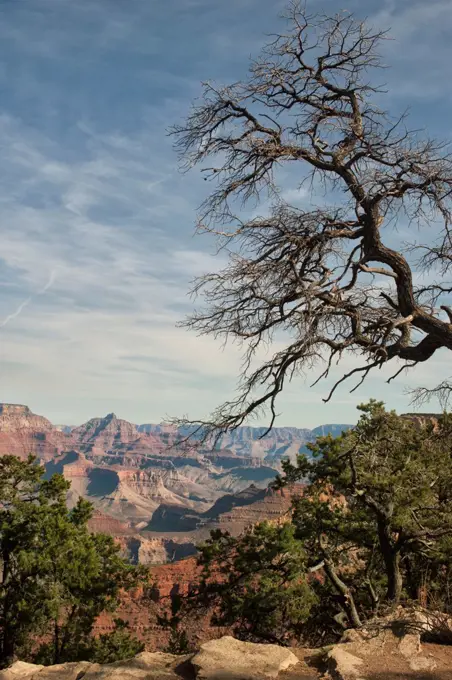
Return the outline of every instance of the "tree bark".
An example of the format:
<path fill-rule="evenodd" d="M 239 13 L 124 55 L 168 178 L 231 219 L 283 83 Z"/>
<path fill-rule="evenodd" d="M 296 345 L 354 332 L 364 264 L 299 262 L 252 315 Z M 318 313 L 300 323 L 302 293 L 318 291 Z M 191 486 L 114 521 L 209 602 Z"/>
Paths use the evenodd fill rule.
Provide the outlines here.
<path fill-rule="evenodd" d="M 14 640 L 8 633 L 4 633 L 2 641 L 1 658 L 1 666 L 6 667 L 10 666 L 14 662 L 15 654 L 15 645 Z"/>
<path fill-rule="evenodd" d="M 4 552 L 2 556 L 2 561 L 3 565 L 2 572 L 2 579 L 1 581 L 4 592 L 1 615 L 2 622 L 1 651 L 1 667 L 7 667 L 13 663 L 15 654 L 15 636 L 11 629 L 9 620 L 10 606 L 10 600 L 8 590 L 8 583 L 10 571 L 10 556 L 8 552 Z"/>
<path fill-rule="evenodd" d="M 391 537 L 388 525 L 380 519 L 378 521 L 378 531 L 380 546 L 385 564 L 387 579 L 387 591 L 386 595 L 387 599 L 395 605 L 399 603 L 401 597 L 403 584 L 403 579 L 400 567 L 400 552 Z"/>
<path fill-rule="evenodd" d="M 366 584 L 372 601 L 372 611 L 375 617 L 376 613 L 377 614 L 379 606 L 379 597 L 373 586 L 372 582 L 368 579 Z"/>
<path fill-rule="evenodd" d="M 343 580 L 339 577 L 331 560 L 325 557 L 324 564 L 324 569 L 327 576 L 330 580 L 343 599 L 344 608 L 347 613 L 350 623 L 357 628 L 361 627 L 362 625 L 351 590 Z"/>
<path fill-rule="evenodd" d="M 54 664 L 58 664 L 60 661 L 60 651 L 59 644 L 60 646 L 59 633 L 59 628 L 58 621 L 59 620 L 55 619 L 54 624 Z"/>

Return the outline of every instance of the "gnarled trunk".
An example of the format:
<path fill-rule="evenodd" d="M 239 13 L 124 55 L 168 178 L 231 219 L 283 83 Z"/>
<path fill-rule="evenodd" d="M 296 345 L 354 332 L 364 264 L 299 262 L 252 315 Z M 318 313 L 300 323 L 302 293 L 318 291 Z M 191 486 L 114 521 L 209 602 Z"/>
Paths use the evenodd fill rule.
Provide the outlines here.
<path fill-rule="evenodd" d="M 396 605 L 399 603 L 401 597 L 403 584 L 403 579 L 400 567 L 400 552 L 399 548 L 392 539 L 388 525 L 379 519 L 378 527 L 379 542 L 385 565 L 387 580 L 387 591 L 386 596 L 388 600 Z"/>
<path fill-rule="evenodd" d="M 14 636 L 11 636 L 7 630 L 4 629 L 0 645 L 1 650 L 0 653 L 0 667 L 6 668 L 13 663 L 15 659 L 15 643 Z"/>
<path fill-rule="evenodd" d="M 343 605 L 350 622 L 354 627 L 359 628 L 362 624 L 354 600 L 352 592 L 345 582 L 341 579 L 337 573 L 333 563 L 330 559 L 326 558 L 325 557 L 324 564 L 325 573 L 341 596 L 343 600 Z"/>

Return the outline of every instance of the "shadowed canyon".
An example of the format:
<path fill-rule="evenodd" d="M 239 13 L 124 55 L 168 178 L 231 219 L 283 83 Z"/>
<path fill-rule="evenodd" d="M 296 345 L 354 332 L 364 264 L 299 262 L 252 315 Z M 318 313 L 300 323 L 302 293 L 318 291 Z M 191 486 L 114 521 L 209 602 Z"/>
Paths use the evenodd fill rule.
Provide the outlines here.
<path fill-rule="evenodd" d="M 71 484 L 68 501 L 73 506 L 80 495 L 94 503 L 95 511 L 91 524 L 92 530 L 110 533 L 119 541 L 126 556 L 132 563 L 157 564 L 176 561 L 195 553 L 195 546 L 217 526 L 237 534 L 250 524 L 265 519 L 277 520 L 286 514 L 290 505 L 290 492 L 274 492 L 269 486 L 281 468 L 281 461 L 288 456 L 293 459 L 319 434 L 337 434 L 348 425 L 324 425 L 312 430 L 292 427 L 275 429 L 265 435 L 265 428 L 242 427 L 222 437 L 213 450 L 181 442 L 184 435 L 175 426 L 147 424 L 136 425 L 110 414 L 102 418 L 94 418 L 80 426 L 54 425 L 44 417 L 33 413 L 26 405 L 0 404 L 0 455 L 11 454 L 25 457 L 32 452 L 46 469 L 46 474 L 61 473 Z"/>

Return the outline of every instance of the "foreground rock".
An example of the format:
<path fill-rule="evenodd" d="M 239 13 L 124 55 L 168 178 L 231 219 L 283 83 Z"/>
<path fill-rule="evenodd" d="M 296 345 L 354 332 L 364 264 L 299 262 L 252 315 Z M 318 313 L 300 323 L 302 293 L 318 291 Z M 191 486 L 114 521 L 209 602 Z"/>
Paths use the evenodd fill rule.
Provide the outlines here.
<path fill-rule="evenodd" d="M 275 645 L 257 644 L 239 641 L 229 636 L 225 636 L 218 640 L 211 640 L 201 646 L 201 651 L 192 658 L 191 662 L 200 680 L 254 680 L 265 678 L 275 678 L 281 672 L 298 663 L 298 658 L 288 649 Z"/>
<path fill-rule="evenodd" d="M 84 680 L 171 680 L 180 679 L 180 675 L 177 670 L 186 662 L 188 658 L 159 652 L 153 653 L 143 652 L 132 659 L 111 664 L 101 665 L 93 664 L 81 678 Z M 42 676 L 38 675 L 39 680 Z"/>
<path fill-rule="evenodd" d="M 0 680 L 178 680 L 196 677 L 202 680 L 263 680 L 277 677 L 280 672 L 298 663 L 298 658 L 287 649 L 272 645 L 246 643 L 227 636 L 217 640 L 213 640 L 203 645 L 200 652 L 193 656 L 180 656 L 156 652 L 144 652 L 129 660 L 103 665 L 84 662 L 63 664 L 46 667 L 18 661 L 9 668 L 0 672 Z"/>
<path fill-rule="evenodd" d="M 357 680 L 360 676 L 360 668 L 363 664 L 363 660 L 355 655 L 344 649 L 345 645 L 334 645 L 333 649 L 329 652 L 327 657 L 330 674 L 333 678 L 337 677 L 341 680 Z"/>
<path fill-rule="evenodd" d="M 9 668 L 3 671 L 0 671 L 0 680 L 20 680 L 30 678 L 44 667 L 20 661 L 17 661 Z"/>
<path fill-rule="evenodd" d="M 159 652 L 155 653 L 144 652 L 131 659 L 106 665 L 94 664 L 88 662 L 68 663 L 45 667 L 18 661 L 9 668 L 0 672 L 0 680 L 155 680 L 180 680 L 179 669 L 188 661 L 188 657 L 183 657 Z"/>
<path fill-rule="evenodd" d="M 421 634 L 428 630 L 427 625 L 418 613 L 398 610 L 395 614 L 358 631 L 352 630 L 346 632 L 341 642 L 330 649 L 326 657 L 329 676 L 335 680 L 366 680 L 371 678 L 387 676 L 389 678 L 427 678 L 427 672 L 429 680 L 441 680 L 452 677 L 452 647 L 437 645 L 421 644 Z"/>

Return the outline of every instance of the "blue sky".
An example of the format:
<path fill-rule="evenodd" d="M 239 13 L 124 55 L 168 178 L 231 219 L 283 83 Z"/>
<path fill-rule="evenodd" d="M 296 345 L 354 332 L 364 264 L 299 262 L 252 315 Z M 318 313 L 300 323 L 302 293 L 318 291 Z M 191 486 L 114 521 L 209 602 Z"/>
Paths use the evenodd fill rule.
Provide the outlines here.
<path fill-rule="evenodd" d="M 266 34 L 277 29 L 276 17 L 285 3 L 269 0 L 0 0 L 0 139 L 2 158 L 0 173 L 0 400 L 24 403 L 58 423 L 76 423 L 110 411 L 135 422 L 158 422 L 167 415 L 205 416 L 213 406 L 233 394 L 239 363 L 238 350 L 174 327 L 192 305 L 187 295 L 190 279 L 219 265 L 209 238 L 192 236 L 196 209 L 208 189 L 199 172 L 181 176 L 165 129 L 188 113 L 190 102 L 200 93 L 200 80 L 234 81 L 245 75 L 249 55 L 257 52 Z M 392 40 L 384 45 L 386 61 L 392 66 L 384 75 L 389 89 L 387 104 L 395 113 L 409 106 L 414 124 L 427 127 L 437 136 L 450 138 L 452 105 L 450 80 L 452 13 L 451 0 L 310 1 L 310 10 L 350 10 L 379 26 L 391 28 Z M 322 383 L 313 390 L 301 379 L 291 384 L 280 403 L 278 424 L 309 427 L 328 422 L 354 422 L 356 403 L 375 395 L 401 411 L 408 409 L 407 386 L 431 384 L 449 374 L 444 354 L 388 387 L 381 372 L 368 380 L 357 394 L 341 389 L 332 403 L 322 404 L 328 386 Z"/>

